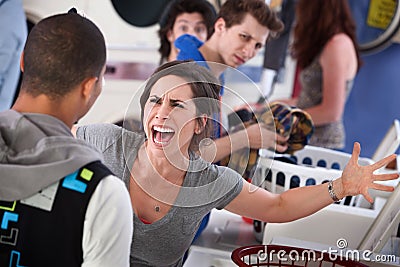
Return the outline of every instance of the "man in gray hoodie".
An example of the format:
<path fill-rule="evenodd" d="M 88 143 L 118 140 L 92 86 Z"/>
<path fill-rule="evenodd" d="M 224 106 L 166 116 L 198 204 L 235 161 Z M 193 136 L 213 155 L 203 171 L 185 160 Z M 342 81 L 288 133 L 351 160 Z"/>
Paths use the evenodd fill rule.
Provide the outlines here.
<path fill-rule="evenodd" d="M 105 69 L 106 53 L 104 37 L 98 28 L 89 20 L 73 12 L 51 16 L 41 21 L 32 29 L 25 45 L 21 60 L 21 66 L 23 77 L 20 93 L 12 109 L 0 113 L 0 266 L 129 266 L 130 243 L 133 229 L 132 212 L 129 196 L 124 184 L 109 171 L 101 162 L 101 155 L 94 149 L 83 141 L 74 139 L 70 131 L 72 125 L 90 109 L 101 91 Z"/>

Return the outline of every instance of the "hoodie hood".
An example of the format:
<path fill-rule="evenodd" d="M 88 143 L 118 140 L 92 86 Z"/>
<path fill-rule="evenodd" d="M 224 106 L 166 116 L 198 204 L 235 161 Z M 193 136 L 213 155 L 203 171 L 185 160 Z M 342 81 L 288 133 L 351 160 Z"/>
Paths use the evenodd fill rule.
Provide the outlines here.
<path fill-rule="evenodd" d="M 61 121 L 54 117 L 42 114 L 26 113 L 19 113 L 13 110 L 8 110 L 0 113 L 0 200 L 7 201 L 12 201 L 24 199 L 36 193 L 50 185 L 60 180 L 85 165 L 91 162 L 102 160 L 101 154 L 94 148 L 83 140 L 75 139 L 71 133 L 70 129 Z"/>

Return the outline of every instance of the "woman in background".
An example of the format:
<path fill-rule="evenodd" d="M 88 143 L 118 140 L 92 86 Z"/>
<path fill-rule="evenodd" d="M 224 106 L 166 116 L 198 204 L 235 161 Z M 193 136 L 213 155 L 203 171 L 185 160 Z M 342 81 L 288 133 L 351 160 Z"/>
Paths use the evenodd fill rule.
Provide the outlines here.
<path fill-rule="evenodd" d="M 159 51 L 161 56 L 160 61 L 160 65 L 165 62 L 175 60 L 178 52 L 177 48 L 174 45 L 174 41 L 180 36 L 184 34 L 189 34 L 194 36 L 202 42 L 206 41 L 213 31 L 214 21 L 216 17 L 216 12 L 212 4 L 205 0 L 173 0 L 167 7 L 163 13 L 159 21 L 160 27 L 158 33 L 160 40 L 160 44 Z"/>
<path fill-rule="evenodd" d="M 344 148 L 345 142 L 345 131 L 342 118 L 346 101 L 352 87 L 354 79 L 361 65 L 360 57 L 356 40 L 356 28 L 347 0 L 299 0 L 296 7 L 296 22 L 294 30 L 294 42 L 292 46 L 292 54 L 301 70 L 300 74 L 301 90 L 299 97 L 284 101 L 304 110 L 310 114 L 315 125 L 315 130 L 309 144 L 317 146 L 340 150 Z"/>

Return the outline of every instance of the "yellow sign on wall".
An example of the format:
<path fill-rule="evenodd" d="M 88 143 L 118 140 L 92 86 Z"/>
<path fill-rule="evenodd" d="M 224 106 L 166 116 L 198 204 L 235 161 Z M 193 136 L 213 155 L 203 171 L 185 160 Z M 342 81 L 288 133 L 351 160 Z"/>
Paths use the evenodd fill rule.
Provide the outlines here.
<path fill-rule="evenodd" d="M 372 27 L 379 28 L 384 30 L 388 27 L 392 20 L 396 9 L 397 4 L 397 0 L 370 0 L 370 4 L 368 14 L 367 21 L 367 25 L 368 25 Z"/>

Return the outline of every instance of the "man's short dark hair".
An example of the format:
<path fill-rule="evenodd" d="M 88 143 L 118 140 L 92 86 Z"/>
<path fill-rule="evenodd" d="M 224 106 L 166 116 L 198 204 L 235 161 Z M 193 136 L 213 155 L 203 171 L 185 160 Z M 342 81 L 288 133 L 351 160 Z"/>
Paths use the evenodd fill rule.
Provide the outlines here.
<path fill-rule="evenodd" d="M 35 96 L 45 94 L 53 98 L 58 98 L 66 94 L 76 86 L 87 78 L 94 77 L 99 77 L 106 61 L 106 49 L 103 35 L 96 25 L 88 19 L 76 13 L 67 13 L 52 16 L 44 19 L 34 26 L 27 39 L 24 50 L 24 68 L 22 85 L 21 90 Z"/>
<path fill-rule="evenodd" d="M 277 17 L 276 13 L 271 10 L 264 0 L 227 0 L 222 6 L 219 13 L 218 17 L 224 19 L 227 29 L 237 24 L 241 24 L 246 14 L 250 14 L 252 16 L 256 19 L 258 23 L 266 27 L 270 30 L 272 35 L 274 35 L 282 31 L 284 26 L 280 19 Z"/>

